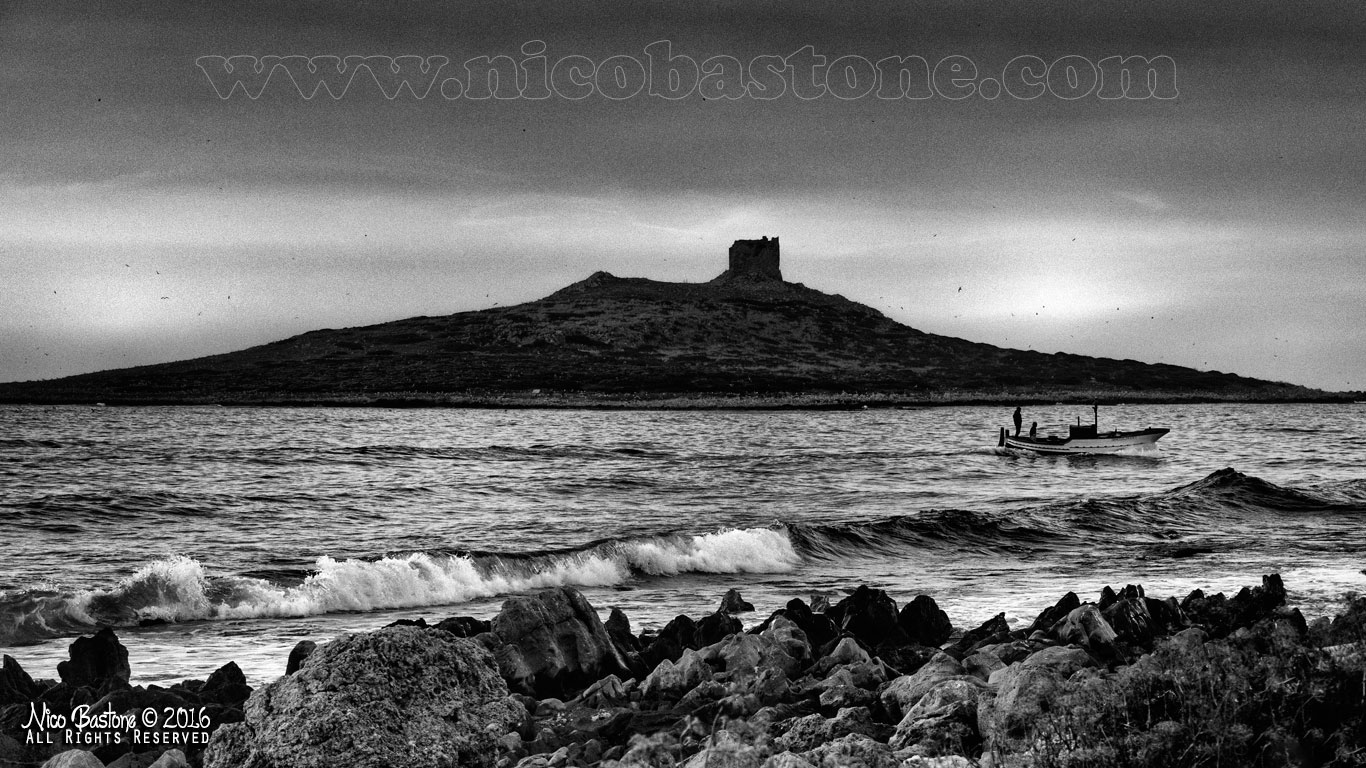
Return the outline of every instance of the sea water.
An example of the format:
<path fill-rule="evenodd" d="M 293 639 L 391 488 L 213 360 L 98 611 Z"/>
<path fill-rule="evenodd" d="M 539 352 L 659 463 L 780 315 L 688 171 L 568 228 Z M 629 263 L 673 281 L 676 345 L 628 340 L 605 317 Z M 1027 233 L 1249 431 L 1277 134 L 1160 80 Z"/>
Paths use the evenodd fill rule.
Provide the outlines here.
<path fill-rule="evenodd" d="M 678 411 L 152 407 L 0 407 L 0 651 L 14 656 L 35 677 L 53 677 L 72 637 L 111 624 L 128 647 L 135 685 L 201 678 L 231 659 L 258 685 L 281 674 L 290 648 L 300 639 L 322 640 L 407 618 L 492 617 L 506 596 L 561 584 L 577 586 L 601 612 L 621 606 L 637 631 L 714 611 L 724 590 L 734 587 L 757 606 L 754 622 L 794 597 L 840 596 L 861 583 L 885 589 L 902 603 L 921 593 L 933 596 L 957 626 L 973 627 L 1000 611 L 1016 627 L 1071 590 L 1093 600 L 1105 585 L 1142 584 L 1151 597 L 1238 589 L 1276 571 L 1308 618 L 1332 614 L 1344 592 L 1366 589 L 1366 450 L 1366 405 L 1120 405 L 1101 409 L 1101 430 L 1169 427 L 1156 449 L 1116 456 L 1046 457 L 1013 454 L 996 448 L 998 428 L 1010 423 L 1011 408 L 959 407 L 838 411 Z M 1026 406 L 1024 420 L 1046 435 L 1093 416 L 1089 406 Z"/>

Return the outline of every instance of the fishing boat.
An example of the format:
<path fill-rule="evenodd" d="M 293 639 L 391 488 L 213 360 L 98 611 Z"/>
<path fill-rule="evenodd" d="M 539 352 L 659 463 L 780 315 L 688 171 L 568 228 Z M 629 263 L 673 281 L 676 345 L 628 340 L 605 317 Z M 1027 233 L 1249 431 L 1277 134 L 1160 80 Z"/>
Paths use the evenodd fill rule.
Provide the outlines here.
<path fill-rule="evenodd" d="M 1098 426 L 1098 406 L 1093 406 L 1094 422 L 1090 425 L 1069 425 L 1069 435 L 1065 438 L 1058 436 L 1035 436 L 1011 435 L 1005 427 L 1000 429 L 998 447 L 1052 455 L 1093 454 L 1109 454 L 1151 446 L 1171 430 L 1164 428 L 1146 428 L 1142 430 L 1100 432 Z"/>

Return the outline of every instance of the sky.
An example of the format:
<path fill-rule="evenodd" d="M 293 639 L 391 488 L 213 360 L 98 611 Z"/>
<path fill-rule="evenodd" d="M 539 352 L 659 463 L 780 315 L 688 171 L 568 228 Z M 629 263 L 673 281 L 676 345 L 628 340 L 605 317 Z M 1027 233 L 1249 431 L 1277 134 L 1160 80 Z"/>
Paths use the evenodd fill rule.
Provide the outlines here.
<path fill-rule="evenodd" d="M 733 239 L 781 236 L 784 277 L 859 301 L 920 330 L 1015 348 L 1162 362 L 1335 390 L 1366 390 L 1366 3 L 1350 0 L 1280 3 L 1249 1 L 904 2 L 509 0 L 71 2 L 0 1 L 0 381 L 36 379 L 227 352 L 309 331 L 533 301 L 594 272 L 700 283 L 722 272 Z M 423 57 L 429 75 L 404 64 L 409 90 L 357 63 L 331 76 L 337 99 L 305 69 L 322 57 Z M 225 65 L 239 55 L 282 64 L 267 78 Z M 1124 78 L 1112 57 L 1150 62 Z M 908 56 L 904 81 L 878 62 Z M 482 59 L 513 76 L 489 82 Z"/>

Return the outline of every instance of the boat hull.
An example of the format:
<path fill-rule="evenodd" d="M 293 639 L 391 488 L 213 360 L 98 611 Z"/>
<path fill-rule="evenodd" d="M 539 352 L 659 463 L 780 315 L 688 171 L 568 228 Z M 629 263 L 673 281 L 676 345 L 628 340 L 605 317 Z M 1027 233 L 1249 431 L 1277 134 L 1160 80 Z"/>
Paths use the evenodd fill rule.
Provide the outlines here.
<path fill-rule="evenodd" d="M 1091 437 L 1062 439 L 1058 438 L 1031 438 L 1020 436 L 1011 436 L 1003 432 L 1000 443 L 1005 448 L 1050 455 L 1097 454 L 1111 454 L 1154 444 L 1170 430 L 1165 428 L 1149 428 L 1140 431 L 1124 432 L 1112 432 Z"/>

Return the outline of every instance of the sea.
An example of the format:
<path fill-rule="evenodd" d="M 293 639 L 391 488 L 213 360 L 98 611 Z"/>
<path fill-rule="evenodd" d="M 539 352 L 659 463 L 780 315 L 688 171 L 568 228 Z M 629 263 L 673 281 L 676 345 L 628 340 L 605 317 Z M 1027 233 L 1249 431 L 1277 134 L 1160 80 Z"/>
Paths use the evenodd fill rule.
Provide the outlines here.
<path fill-rule="evenodd" d="M 1278 572 L 1306 618 L 1334 615 L 1345 593 L 1366 590 L 1366 404 L 1118 405 L 1100 409 L 1100 429 L 1166 427 L 1172 431 L 1152 449 L 1111 456 L 1053 457 L 1015 454 L 997 447 L 998 429 L 1010 423 L 1010 407 L 829 410 L 548 410 L 220 407 L 0 406 L 0 646 L 36 678 L 54 678 L 73 638 L 112 625 L 129 652 L 134 684 L 165 684 L 206 675 L 233 660 L 256 686 L 280 676 L 294 644 L 378 628 L 401 618 L 492 617 L 509 596 L 561 585 L 574 585 L 603 614 L 622 607 L 636 632 L 661 626 L 680 612 L 697 618 L 716 609 L 730 587 L 757 607 L 741 618 L 753 625 L 794 597 L 836 600 L 862 583 L 885 590 L 901 603 L 930 594 L 958 627 L 971 628 L 999 613 L 1018 628 L 1070 590 L 1093 601 L 1105 586 L 1142 585 L 1150 597 L 1182 597 L 1194 589 L 1230 593 Z M 1093 418 L 1089 405 L 1026 406 L 1023 420 L 1048 435 Z"/>

